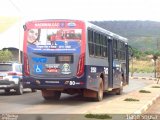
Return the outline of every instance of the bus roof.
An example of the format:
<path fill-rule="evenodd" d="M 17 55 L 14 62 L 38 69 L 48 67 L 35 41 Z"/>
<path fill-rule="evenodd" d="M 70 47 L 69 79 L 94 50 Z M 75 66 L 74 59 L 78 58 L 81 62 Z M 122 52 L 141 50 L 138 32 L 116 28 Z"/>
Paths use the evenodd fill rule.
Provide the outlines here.
<path fill-rule="evenodd" d="M 99 31 L 108 35 L 109 37 L 117 39 L 123 41 L 127 43 L 128 41 L 128 39 L 119 35 L 116 34 L 107 30 L 96 25 L 86 21 L 87 28 L 88 27 L 89 27 Z"/>

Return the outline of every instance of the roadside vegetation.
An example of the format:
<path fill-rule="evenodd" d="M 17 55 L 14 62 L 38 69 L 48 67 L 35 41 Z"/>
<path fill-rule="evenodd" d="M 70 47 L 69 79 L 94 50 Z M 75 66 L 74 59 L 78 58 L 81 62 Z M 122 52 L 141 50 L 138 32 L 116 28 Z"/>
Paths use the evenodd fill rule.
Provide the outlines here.
<path fill-rule="evenodd" d="M 93 118 L 98 119 L 112 119 L 112 117 L 107 114 L 93 114 L 89 113 L 91 114 L 86 114 L 85 117 L 88 118 L 92 118 L 95 119 Z"/>
<path fill-rule="evenodd" d="M 0 62 L 12 61 L 13 56 L 12 52 L 6 49 L 7 50 L 2 51 L 4 50 L 0 50 Z"/>
<path fill-rule="evenodd" d="M 143 51 L 143 52 L 137 49 L 133 48 L 133 56 L 130 60 L 130 67 L 129 65 L 130 72 L 135 73 L 151 73 L 155 72 L 155 61 L 157 61 L 159 56 L 160 56 L 160 51 L 156 50 L 158 51 L 151 51 L 153 50 L 147 51 Z"/>
<path fill-rule="evenodd" d="M 133 69 L 132 67 L 132 63 L 130 60 L 130 71 L 132 71 L 134 73 L 153 73 L 154 71 L 154 64 L 152 60 L 141 60 L 133 59 Z"/>
<path fill-rule="evenodd" d="M 152 86 L 152 88 L 160 88 L 160 86 Z"/>
<path fill-rule="evenodd" d="M 140 93 L 152 93 L 150 91 L 144 90 L 139 90 Z"/>
<path fill-rule="evenodd" d="M 137 99 L 131 98 L 127 98 L 123 100 L 126 101 L 132 102 L 133 100 L 133 102 L 136 101 L 140 101 Z"/>

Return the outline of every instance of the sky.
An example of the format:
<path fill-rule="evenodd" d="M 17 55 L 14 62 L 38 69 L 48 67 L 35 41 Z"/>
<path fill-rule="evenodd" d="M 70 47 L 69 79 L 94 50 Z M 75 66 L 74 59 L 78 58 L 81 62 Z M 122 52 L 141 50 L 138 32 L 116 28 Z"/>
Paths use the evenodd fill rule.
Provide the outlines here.
<path fill-rule="evenodd" d="M 95 20 L 100 21 L 107 20 L 145 20 L 160 21 L 160 0 L 0 0 L 0 16 L 20 16 L 24 18 L 25 19 L 74 19 L 81 19 L 90 21 Z"/>

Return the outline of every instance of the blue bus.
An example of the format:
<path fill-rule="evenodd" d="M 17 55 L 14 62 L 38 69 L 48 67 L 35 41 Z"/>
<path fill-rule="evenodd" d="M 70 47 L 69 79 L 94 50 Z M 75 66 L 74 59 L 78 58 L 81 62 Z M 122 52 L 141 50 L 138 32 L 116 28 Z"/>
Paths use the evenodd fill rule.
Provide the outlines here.
<path fill-rule="evenodd" d="M 129 84 L 129 63 L 128 40 L 125 38 L 88 22 L 80 20 L 60 19 L 51 19 L 49 20 L 40 20 L 28 21 L 24 26 L 24 33 L 23 56 L 23 83 L 24 87 L 41 90 L 42 95 L 45 100 L 49 100 L 51 99 L 56 100 L 60 99 L 61 93 L 74 94 L 83 94 L 84 97 L 88 97 L 94 99 L 92 100 L 101 101 L 103 98 L 103 92 L 113 91 L 117 94 L 121 94 L 123 90 L 123 86 Z"/>

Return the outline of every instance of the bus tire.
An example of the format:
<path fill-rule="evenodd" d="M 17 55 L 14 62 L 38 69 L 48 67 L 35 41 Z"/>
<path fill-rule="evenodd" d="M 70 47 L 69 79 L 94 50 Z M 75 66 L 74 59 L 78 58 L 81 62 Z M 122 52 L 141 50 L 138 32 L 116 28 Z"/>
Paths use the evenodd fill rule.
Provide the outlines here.
<path fill-rule="evenodd" d="M 61 95 L 61 92 L 60 91 L 56 91 L 55 93 L 54 91 L 54 100 L 59 100 Z"/>
<path fill-rule="evenodd" d="M 103 83 L 102 78 L 100 78 L 99 83 L 98 90 L 96 94 L 97 94 L 95 100 L 98 101 L 102 101 L 103 99 Z"/>
<path fill-rule="evenodd" d="M 42 97 L 46 100 L 51 100 L 54 99 L 50 96 L 44 96 Z"/>
<path fill-rule="evenodd" d="M 123 92 L 123 82 L 121 82 L 120 88 L 117 88 L 116 91 L 116 95 L 121 95 Z"/>
<path fill-rule="evenodd" d="M 42 95 L 45 100 L 59 100 L 61 95 L 61 92 L 59 91 L 53 91 L 45 90 L 40 91 L 42 92 Z"/>
<path fill-rule="evenodd" d="M 37 92 L 37 90 L 35 89 L 31 89 L 32 92 Z"/>

